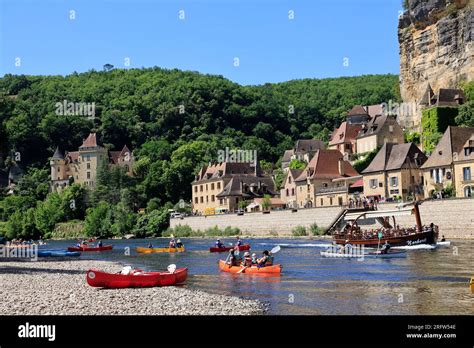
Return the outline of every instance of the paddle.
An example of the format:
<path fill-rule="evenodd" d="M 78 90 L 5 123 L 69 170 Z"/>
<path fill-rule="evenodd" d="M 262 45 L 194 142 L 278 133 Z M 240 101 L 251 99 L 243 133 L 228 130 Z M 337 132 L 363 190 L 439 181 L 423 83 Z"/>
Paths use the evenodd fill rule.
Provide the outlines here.
<path fill-rule="evenodd" d="M 168 272 L 172 274 L 176 271 L 177 266 L 174 264 L 170 264 L 167 268 Z"/>
<path fill-rule="evenodd" d="M 274 254 L 280 251 L 281 249 L 282 248 L 278 245 L 276 246 L 272 249 L 271 249 L 270 253 L 273 254 Z M 250 266 L 244 266 L 242 269 L 237 272 L 237 274 L 239 274 L 243 272 L 245 272 L 243 271 L 249 267 Z"/>

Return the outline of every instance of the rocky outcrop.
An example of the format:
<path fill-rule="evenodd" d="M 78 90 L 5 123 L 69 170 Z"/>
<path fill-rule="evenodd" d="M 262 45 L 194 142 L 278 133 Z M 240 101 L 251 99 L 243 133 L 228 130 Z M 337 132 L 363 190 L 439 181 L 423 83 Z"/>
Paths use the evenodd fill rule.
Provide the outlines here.
<path fill-rule="evenodd" d="M 474 0 L 409 0 L 409 9 L 400 17 L 398 34 L 400 50 L 400 84 L 403 101 L 409 103 L 418 103 L 426 90 L 428 83 L 432 86 L 433 90 L 438 93 L 439 88 L 457 88 L 461 82 L 474 79 Z M 422 113 L 418 110 L 415 116 L 415 123 L 420 121 Z"/>

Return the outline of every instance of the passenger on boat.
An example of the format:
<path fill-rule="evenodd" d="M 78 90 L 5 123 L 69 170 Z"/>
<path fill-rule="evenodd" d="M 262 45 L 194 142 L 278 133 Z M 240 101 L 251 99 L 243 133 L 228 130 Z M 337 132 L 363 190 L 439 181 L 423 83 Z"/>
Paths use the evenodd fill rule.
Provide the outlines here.
<path fill-rule="evenodd" d="M 242 244 L 242 240 L 241 242 L 240 237 L 237 237 L 237 241 L 236 245 L 240 247 Z"/>
<path fill-rule="evenodd" d="M 227 264 L 231 266 L 236 266 L 238 262 L 237 263 L 237 259 L 235 255 L 235 250 L 233 249 L 231 249 L 227 258 L 226 263 Z"/>
<path fill-rule="evenodd" d="M 176 244 L 174 238 L 170 240 L 169 244 L 169 248 L 176 248 Z"/>
<path fill-rule="evenodd" d="M 387 254 L 389 250 L 391 247 L 391 246 L 388 241 L 389 240 L 386 240 L 380 251 L 383 254 Z"/>
<path fill-rule="evenodd" d="M 148 248 L 152 249 L 150 248 L 153 248 L 153 246 L 151 242 L 149 242 L 148 247 Z"/>
<path fill-rule="evenodd" d="M 220 239 L 217 239 L 216 243 L 215 241 L 215 247 L 218 248 L 224 248 L 224 244 L 222 243 Z"/>
<path fill-rule="evenodd" d="M 183 246 L 183 244 L 179 238 L 176 242 L 176 247 L 178 248 L 182 248 Z"/>
<path fill-rule="evenodd" d="M 252 264 L 255 265 L 258 263 L 258 259 L 256 253 L 253 253 L 252 256 L 251 261 L 252 259 Z"/>
<path fill-rule="evenodd" d="M 445 242 L 446 240 L 444 235 L 442 235 L 442 237 L 441 242 Z"/>
<path fill-rule="evenodd" d="M 102 247 L 103 244 L 101 240 L 99 240 L 97 244 L 97 247 Z"/>
<path fill-rule="evenodd" d="M 265 250 L 264 252 L 263 250 L 263 256 L 259 259 L 257 260 L 257 264 L 259 268 L 261 267 L 265 267 L 269 259 L 269 251 Z"/>
<path fill-rule="evenodd" d="M 252 258 L 250 252 L 249 253 L 248 251 L 244 253 L 244 259 L 242 265 L 243 266 L 247 267 L 251 267 L 253 263 L 252 260 Z"/>

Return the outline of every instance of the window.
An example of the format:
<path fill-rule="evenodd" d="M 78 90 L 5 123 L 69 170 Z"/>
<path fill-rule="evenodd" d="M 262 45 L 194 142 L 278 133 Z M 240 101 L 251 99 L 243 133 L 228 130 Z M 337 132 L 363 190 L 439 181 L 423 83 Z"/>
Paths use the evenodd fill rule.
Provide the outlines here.
<path fill-rule="evenodd" d="M 203 185 L 200 185 L 200 192 L 203 192 Z"/>
<path fill-rule="evenodd" d="M 200 199 L 200 203 L 203 203 L 203 197 L 201 195 Z"/>
<path fill-rule="evenodd" d="M 198 192 L 198 188 L 196 185 L 194 188 L 194 192 L 197 193 Z"/>
<path fill-rule="evenodd" d="M 296 195 L 295 194 L 295 190 L 296 189 L 292 188 L 292 196 Z"/>
<path fill-rule="evenodd" d="M 383 183 L 381 181 L 379 184 L 379 187 L 383 187 Z"/>
<path fill-rule="evenodd" d="M 341 206 L 343 205 L 343 198 L 339 196 L 338 199 L 338 205 Z"/>
<path fill-rule="evenodd" d="M 289 190 L 287 187 L 286 192 L 286 196 L 289 196 Z"/>
<path fill-rule="evenodd" d="M 208 184 L 206 184 L 206 191 L 208 191 Z"/>
<path fill-rule="evenodd" d="M 198 197 L 195 197 L 195 202 L 197 205 L 198 201 Z"/>
<path fill-rule="evenodd" d="M 90 164 L 91 163 L 87 163 L 87 169 L 91 169 Z"/>
<path fill-rule="evenodd" d="M 369 187 L 372 188 L 376 188 L 378 185 L 378 180 L 376 179 L 370 179 L 369 182 Z"/>
<path fill-rule="evenodd" d="M 471 153 L 471 148 L 467 147 L 465 149 L 464 147 L 464 152 L 465 156 L 469 156 Z"/>
<path fill-rule="evenodd" d="M 90 160 L 90 155 L 88 155 L 86 156 L 88 163 Z"/>
<path fill-rule="evenodd" d="M 215 202 L 215 197 L 213 194 L 211 197 L 211 201 L 214 202 Z"/>
<path fill-rule="evenodd" d="M 91 177 L 90 172 L 87 172 L 87 179 L 90 179 Z"/>
<path fill-rule="evenodd" d="M 321 206 L 325 205 L 324 204 L 323 202 L 323 198 L 321 198 L 320 201 Z"/>
<path fill-rule="evenodd" d="M 471 168 L 469 167 L 464 167 L 463 170 L 463 179 L 464 181 L 468 181 L 471 180 Z"/>
<path fill-rule="evenodd" d="M 60 172 L 60 168 L 59 166 L 57 170 L 58 172 L 59 174 Z"/>
<path fill-rule="evenodd" d="M 333 198 L 330 198 L 330 204 L 332 207 L 333 203 Z"/>
<path fill-rule="evenodd" d="M 392 133 L 393 133 L 394 129 L 393 125 L 390 125 L 389 128 L 389 132 Z"/>
<path fill-rule="evenodd" d="M 217 184 L 217 189 L 219 190 L 221 188 L 221 184 L 219 181 Z"/>
<path fill-rule="evenodd" d="M 215 186 L 214 183 L 211 183 L 211 190 L 214 190 Z"/>
<path fill-rule="evenodd" d="M 464 192 L 464 196 L 467 197 L 472 197 L 472 187 L 468 186 L 466 188 L 465 186 Z"/>
<path fill-rule="evenodd" d="M 207 195 L 206 197 L 206 203 L 210 202 L 209 201 L 209 197 Z"/>
<path fill-rule="evenodd" d="M 390 185 L 394 187 L 398 186 L 398 177 L 391 177 L 390 180 Z"/>
<path fill-rule="evenodd" d="M 289 176 L 288 179 L 288 183 L 291 184 L 291 176 Z"/>

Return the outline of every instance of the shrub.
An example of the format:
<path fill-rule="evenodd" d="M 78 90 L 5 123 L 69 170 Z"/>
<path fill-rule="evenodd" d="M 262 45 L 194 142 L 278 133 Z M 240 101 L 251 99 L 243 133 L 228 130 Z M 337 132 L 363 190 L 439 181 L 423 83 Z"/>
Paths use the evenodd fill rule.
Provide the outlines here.
<path fill-rule="evenodd" d="M 306 227 L 302 226 L 295 226 L 297 227 L 293 228 L 292 233 L 293 236 L 307 236 L 307 234 Z"/>
<path fill-rule="evenodd" d="M 317 225 L 318 224 L 314 223 L 310 226 L 310 231 L 313 236 L 319 236 L 324 234 L 325 232 L 325 230 Z"/>

